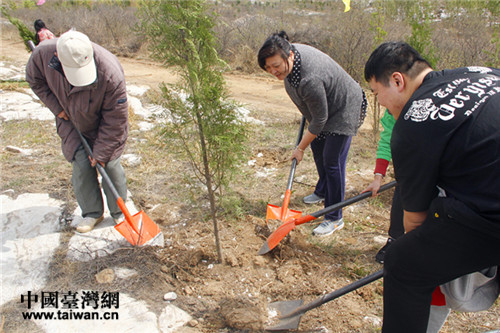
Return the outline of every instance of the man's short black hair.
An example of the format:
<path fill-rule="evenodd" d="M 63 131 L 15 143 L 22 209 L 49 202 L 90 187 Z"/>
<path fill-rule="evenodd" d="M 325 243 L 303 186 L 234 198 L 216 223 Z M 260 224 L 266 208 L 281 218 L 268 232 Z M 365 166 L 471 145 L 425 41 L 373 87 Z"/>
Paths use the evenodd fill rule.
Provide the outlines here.
<path fill-rule="evenodd" d="M 377 47 L 370 56 L 365 66 L 364 76 L 366 81 L 370 81 L 373 77 L 377 81 L 387 86 L 391 74 L 395 72 L 400 72 L 413 77 L 420 73 L 424 68 L 431 68 L 431 66 L 415 49 L 405 42 L 386 42 Z"/>

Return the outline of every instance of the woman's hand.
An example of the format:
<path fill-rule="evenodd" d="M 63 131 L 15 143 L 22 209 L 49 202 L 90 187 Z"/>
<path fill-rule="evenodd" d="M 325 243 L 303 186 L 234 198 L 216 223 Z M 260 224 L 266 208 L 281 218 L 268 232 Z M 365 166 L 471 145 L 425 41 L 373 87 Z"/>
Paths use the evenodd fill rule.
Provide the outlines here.
<path fill-rule="evenodd" d="M 370 191 L 372 192 L 372 197 L 374 197 L 377 195 L 378 191 L 380 188 L 382 183 L 383 177 L 381 174 L 376 174 L 373 181 L 372 182 L 366 189 L 361 192 L 362 193 L 364 193 Z"/>
<path fill-rule="evenodd" d="M 297 166 L 303 158 L 304 153 L 303 149 L 301 152 L 300 148 L 296 148 L 293 152 L 291 157 L 290 160 L 293 160 L 295 158 L 297 161 Z"/>
<path fill-rule="evenodd" d="M 297 161 L 297 165 L 302 161 L 304 153 L 304 152 L 311 143 L 316 137 L 316 135 L 312 134 L 307 128 L 305 131 L 302 139 L 293 152 L 291 157 L 290 160 L 296 159 Z"/>

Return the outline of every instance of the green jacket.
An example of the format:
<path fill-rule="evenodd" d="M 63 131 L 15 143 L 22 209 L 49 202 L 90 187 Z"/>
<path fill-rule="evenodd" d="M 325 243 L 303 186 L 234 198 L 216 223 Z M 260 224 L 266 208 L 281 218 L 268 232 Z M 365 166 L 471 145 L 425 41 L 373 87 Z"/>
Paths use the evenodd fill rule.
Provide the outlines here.
<path fill-rule="evenodd" d="M 393 128 L 396 121 L 394 117 L 386 109 L 384 114 L 381 120 L 383 131 L 381 132 L 376 155 L 377 157 L 376 165 L 374 173 L 379 173 L 385 175 L 388 165 L 392 158 L 390 145 L 392 133 Z"/>

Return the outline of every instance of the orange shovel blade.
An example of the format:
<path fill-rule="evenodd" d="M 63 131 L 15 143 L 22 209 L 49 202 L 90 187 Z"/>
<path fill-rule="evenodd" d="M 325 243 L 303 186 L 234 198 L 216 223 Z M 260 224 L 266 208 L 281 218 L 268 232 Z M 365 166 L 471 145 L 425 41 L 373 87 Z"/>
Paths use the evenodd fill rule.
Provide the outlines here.
<path fill-rule="evenodd" d="M 301 211 L 292 210 L 288 209 L 284 210 L 283 207 L 278 206 L 274 205 L 268 204 L 267 208 L 266 219 L 266 223 L 271 219 L 281 220 L 283 222 L 287 221 L 291 219 L 297 219 L 301 217 L 302 213 Z"/>
<path fill-rule="evenodd" d="M 132 216 L 132 221 L 127 221 L 126 219 L 114 227 L 116 230 L 130 243 L 135 246 L 141 246 L 148 242 L 155 237 L 161 232 L 159 227 L 149 218 L 145 212 L 141 210 L 141 211 L 136 214 Z"/>
<path fill-rule="evenodd" d="M 295 225 L 295 220 L 292 220 L 285 223 L 284 223 L 275 230 L 268 238 L 261 248 L 258 253 L 260 255 L 264 254 L 270 251 L 279 244 L 279 243 L 291 230 L 295 228 L 296 224 Z"/>

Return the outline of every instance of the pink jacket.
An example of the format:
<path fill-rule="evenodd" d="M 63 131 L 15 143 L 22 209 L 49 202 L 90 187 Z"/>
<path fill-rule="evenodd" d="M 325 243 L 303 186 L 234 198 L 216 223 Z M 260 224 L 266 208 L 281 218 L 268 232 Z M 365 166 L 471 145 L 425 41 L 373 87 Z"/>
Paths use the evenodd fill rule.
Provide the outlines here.
<path fill-rule="evenodd" d="M 42 42 L 46 40 L 55 38 L 55 35 L 49 30 L 45 28 L 41 28 L 37 33 L 39 41 L 40 42 Z"/>
<path fill-rule="evenodd" d="M 59 59 L 55 56 L 57 39 L 50 39 L 40 44 L 33 52 L 26 67 L 26 79 L 31 88 L 40 99 L 56 116 L 64 109 L 73 123 L 87 139 L 93 148 L 94 158 L 105 163 L 118 158 L 124 150 L 128 134 L 128 106 L 125 79 L 123 70 L 117 58 L 108 51 L 93 42 L 94 55 L 97 71 L 97 79 L 95 83 L 84 87 L 72 87 L 65 77 Z M 82 144 L 79 137 L 70 121 L 66 121 L 56 117 L 57 134 L 62 138 L 62 150 L 65 157 L 68 161 L 72 162 L 76 149 Z"/>

